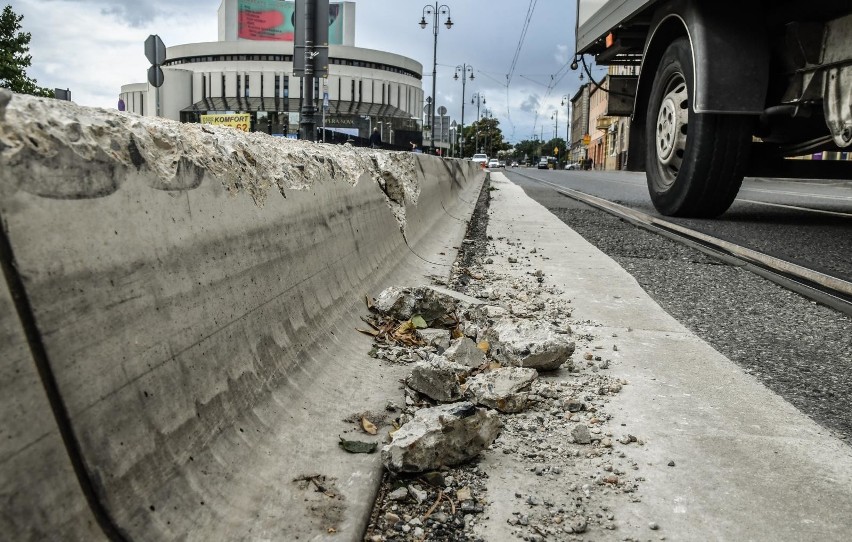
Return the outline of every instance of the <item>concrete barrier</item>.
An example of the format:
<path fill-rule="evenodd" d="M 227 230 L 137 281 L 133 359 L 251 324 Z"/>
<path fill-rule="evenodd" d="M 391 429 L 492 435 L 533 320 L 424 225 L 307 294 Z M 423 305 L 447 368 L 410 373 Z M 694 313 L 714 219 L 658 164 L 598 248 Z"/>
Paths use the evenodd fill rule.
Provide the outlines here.
<path fill-rule="evenodd" d="M 399 380 L 407 369 L 368 358 L 369 338 L 356 332 L 366 297 L 391 284 L 426 284 L 430 275 L 446 276 L 485 174 L 468 163 L 425 156 L 312 144 L 77 107 L 63 102 L 12 95 L 0 92 L 0 251 L 6 283 L 0 291 L 0 532 L 9 539 L 262 540 L 360 539 L 381 473 L 377 455 L 346 455 L 337 440 L 355 430 L 344 418 L 366 411 L 381 412 L 389 400 L 400 401 Z"/>

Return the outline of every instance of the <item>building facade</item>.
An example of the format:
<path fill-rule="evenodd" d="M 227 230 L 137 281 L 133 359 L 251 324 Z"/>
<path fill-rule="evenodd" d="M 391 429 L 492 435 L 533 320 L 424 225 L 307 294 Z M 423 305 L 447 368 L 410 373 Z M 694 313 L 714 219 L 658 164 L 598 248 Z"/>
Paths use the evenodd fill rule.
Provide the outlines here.
<path fill-rule="evenodd" d="M 223 0 L 219 10 L 219 41 L 178 45 L 167 48 L 163 84 L 158 90 L 146 82 L 122 86 L 120 98 L 126 110 L 142 115 L 156 115 L 185 122 L 199 122 L 202 115 L 237 113 L 248 113 L 251 119 L 250 130 L 288 136 L 297 134 L 302 103 L 302 79 L 293 75 L 294 44 L 285 24 L 271 31 L 242 26 L 249 18 L 246 10 L 275 7 L 289 13 L 293 3 L 267 0 Z M 330 36 L 328 77 L 315 80 L 316 126 L 368 139 L 373 128 L 381 128 L 383 141 L 394 144 L 422 143 L 421 118 L 423 110 L 422 65 L 412 59 L 392 53 L 354 47 L 354 2 L 341 2 L 335 11 L 338 17 L 330 18 L 330 29 L 335 22 L 340 25 L 339 39 Z M 323 116 L 323 103 L 328 105 Z"/>

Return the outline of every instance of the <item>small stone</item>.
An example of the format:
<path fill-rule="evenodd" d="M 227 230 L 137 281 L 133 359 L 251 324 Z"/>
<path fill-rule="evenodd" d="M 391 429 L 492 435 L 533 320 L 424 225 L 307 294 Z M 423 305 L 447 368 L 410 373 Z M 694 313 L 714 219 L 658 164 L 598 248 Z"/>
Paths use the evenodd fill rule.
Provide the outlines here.
<path fill-rule="evenodd" d="M 575 533 L 582 533 L 586 531 L 587 527 L 587 522 L 585 518 L 581 517 L 578 517 L 573 519 L 570 525 L 571 530 Z"/>
<path fill-rule="evenodd" d="M 468 380 L 467 394 L 478 404 L 496 409 L 505 413 L 515 413 L 523 411 L 526 407 L 529 397 L 529 389 L 538 376 L 537 371 L 533 369 L 513 367 L 501 367 L 485 373 L 481 373 Z"/>
<path fill-rule="evenodd" d="M 388 494 L 388 497 L 390 500 L 397 501 L 405 500 L 408 496 L 408 491 L 406 487 L 401 487 Z"/>
<path fill-rule="evenodd" d="M 537 506 L 542 504 L 542 500 L 538 497 L 533 495 L 529 495 L 526 500 L 526 503 L 532 506 Z"/>
<path fill-rule="evenodd" d="M 458 501 L 464 501 L 472 499 L 472 494 L 471 490 L 469 486 L 464 487 L 459 489 L 456 493 L 456 497 Z"/>
<path fill-rule="evenodd" d="M 408 491 L 411 496 L 420 504 L 426 501 L 428 494 L 424 489 L 417 485 L 413 485 L 408 487 Z"/>
<path fill-rule="evenodd" d="M 447 485 L 445 477 L 442 473 L 433 471 L 426 473 L 421 477 L 424 481 L 432 486 L 437 487 L 443 487 Z"/>
<path fill-rule="evenodd" d="M 649 522 L 648 527 L 652 530 L 657 530 L 659 529 L 659 525 L 655 522 Z"/>
<path fill-rule="evenodd" d="M 385 520 L 390 526 L 394 526 L 396 524 L 400 521 L 400 517 L 396 514 L 392 512 L 389 512 L 385 514 Z"/>
<path fill-rule="evenodd" d="M 465 376 L 469 371 L 468 367 L 452 362 L 442 356 L 435 356 L 428 361 L 422 361 L 415 363 L 411 373 L 406 380 L 406 384 L 413 389 L 437 401 L 447 402 L 461 400 L 462 394 L 459 378 Z"/>
<path fill-rule="evenodd" d="M 509 257 L 508 260 L 509 263 L 513 264 L 518 262 L 517 258 L 513 257 Z"/>
<path fill-rule="evenodd" d="M 443 354 L 449 361 L 472 368 L 477 367 L 486 361 L 486 357 L 485 352 L 478 348 L 476 343 L 468 337 L 464 337 L 453 340 Z"/>
<path fill-rule="evenodd" d="M 575 442 L 579 444 L 591 444 L 591 435 L 588 428 L 585 424 L 578 424 L 571 429 L 571 434 Z"/>
<path fill-rule="evenodd" d="M 670 460 L 667 465 L 670 467 L 674 467 L 676 465 L 674 460 Z"/>
<path fill-rule="evenodd" d="M 421 539 L 425 536 L 425 532 L 424 529 L 420 527 L 416 527 L 412 533 L 415 539 Z"/>

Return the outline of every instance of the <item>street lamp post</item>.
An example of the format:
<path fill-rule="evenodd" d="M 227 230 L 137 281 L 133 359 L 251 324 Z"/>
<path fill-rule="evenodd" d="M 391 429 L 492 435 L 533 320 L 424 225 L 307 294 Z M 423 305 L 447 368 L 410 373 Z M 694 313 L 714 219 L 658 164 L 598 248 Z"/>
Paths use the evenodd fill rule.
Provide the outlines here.
<path fill-rule="evenodd" d="M 559 111 L 555 110 L 552 116 L 552 120 L 555 120 L 555 123 L 554 138 L 558 137 L 558 117 Z"/>
<path fill-rule="evenodd" d="M 431 15 L 433 18 L 433 61 L 432 90 L 433 106 L 431 109 L 431 125 L 430 136 L 432 153 L 434 154 L 435 150 L 434 130 L 435 116 L 435 112 L 434 103 L 437 102 L 436 89 L 437 44 L 438 33 L 439 29 L 438 22 L 439 14 L 443 15 L 447 14 L 445 25 L 448 30 L 453 26 L 450 13 L 450 8 L 446 5 L 442 5 L 436 2 L 434 6 L 430 5 L 424 6 L 420 23 L 421 29 L 425 29 L 428 24 L 426 20 L 426 15 Z"/>
<path fill-rule="evenodd" d="M 570 111 L 570 99 L 568 95 L 563 95 L 561 105 L 566 106 L 566 153 L 568 148 L 571 148 L 571 143 L 570 126 L 571 122 Z"/>
<path fill-rule="evenodd" d="M 475 102 L 477 109 L 477 124 L 480 119 L 480 105 L 486 103 L 485 97 L 480 94 L 482 93 L 478 92 L 472 96 L 471 102 L 472 106 Z M 475 153 L 479 152 L 478 137 L 479 131 L 477 127 L 475 143 Z"/>
<path fill-rule="evenodd" d="M 459 71 L 461 71 L 462 88 L 461 111 L 461 133 L 464 134 L 464 119 L 465 97 L 466 76 L 469 71 L 470 73 L 469 79 L 474 81 L 473 67 L 466 64 L 461 65 L 457 65 L 454 76 L 454 80 L 459 80 Z M 463 154 L 463 148 L 460 154 Z"/>

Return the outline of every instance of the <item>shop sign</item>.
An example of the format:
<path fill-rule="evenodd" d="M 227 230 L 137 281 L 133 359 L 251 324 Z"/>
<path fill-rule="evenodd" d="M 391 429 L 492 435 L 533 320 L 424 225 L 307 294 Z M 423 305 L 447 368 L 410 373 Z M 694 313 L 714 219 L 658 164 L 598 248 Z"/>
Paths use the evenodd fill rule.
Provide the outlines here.
<path fill-rule="evenodd" d="M 209 124 L 227 126 L 246 132 L 248 132 L 250 128 L 251 114 L 220 114 L 218 115 L 201 115 L 201 124 Z"/>

